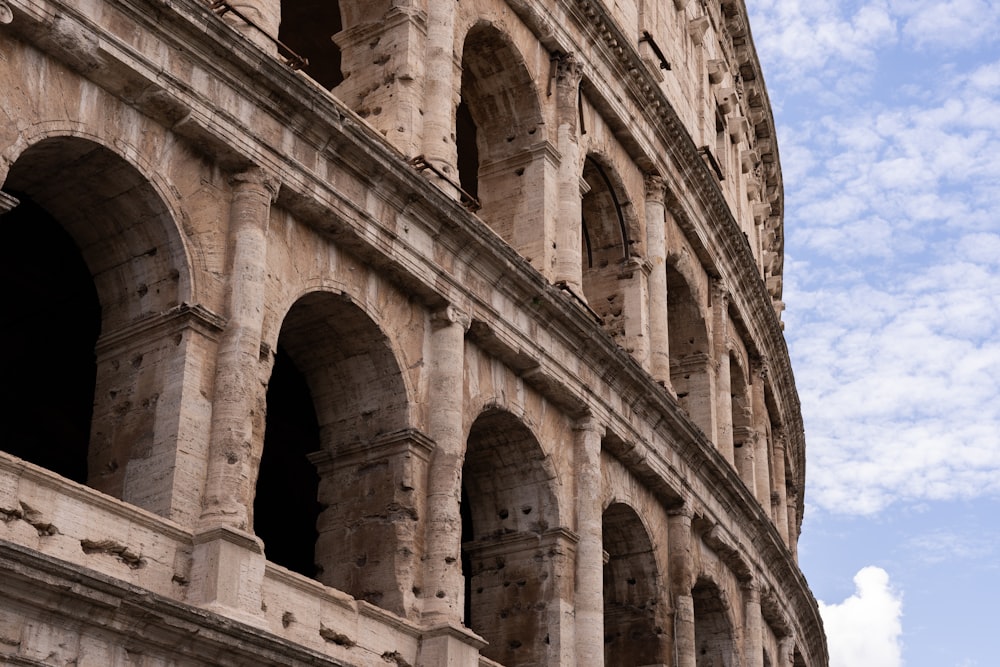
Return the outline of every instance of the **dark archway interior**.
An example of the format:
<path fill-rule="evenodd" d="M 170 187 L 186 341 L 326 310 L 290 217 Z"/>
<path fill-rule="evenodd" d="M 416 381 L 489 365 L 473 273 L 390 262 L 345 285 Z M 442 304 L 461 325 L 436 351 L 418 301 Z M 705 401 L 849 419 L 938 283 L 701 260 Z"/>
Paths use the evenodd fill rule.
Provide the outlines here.
<path fill-rule="evenodd" d="M 460 183 L 463 190 L 474 197 L 478 197 L 478 179 L 479 159 L 477 127 L 466 103 L 463 99 L 457 107 L 456 116 L 456 141 L 458 152 L 457 161 Z"/>
<path fill-rule="evenodd" d="M 278 39 L 308 61 L 304 71 L 325 88 L 332 89 L 344 80 L 341 70 L 341 53 L 339 47 L 332 41 L 332 36 L 342 30 L 341 14 L 338 2 L 327 0 L 286 0 L 281 3 L 281 20 Z"/>
<path fill-rule="evenodd" d="M 267 394 L 267 417 L 263 450 L 254 505 L 254 531 L 264 542 L 268 560 L 309 577 L 316 577 L 315 548 L 318 535 L 317 520 L 321 508 L 317 500 L 319 477 L 314 466 L 306 456 L 320 449 L 320 433 L 311 393 L 305 379 L 279 342 Z"/>
<path fill-rule="evenodd" d="M 463 622 L 467 627 L 471 627 L 472 609 L 472 561 L 468 549 L 462 548 L 461 553 L 461 561 L 464 583 L 464 597 Z M 464 483 L 461 492 L 461 500 L 460 513 L 462 525 L 461 530 L 461 541 L 463 545 L 473 539 L 474 531 L 472 517 L 468 495 Z"/>
<path fill-rule="evenodd" d="M 715 667 L 733 664 L 733 627 L 727 615 L 728 606 L 722 598 L 721 592 L 713 582 L 700 579 L 692 592 L 695 621 L 696 667 Z"/>
<path fill-rule="evenodd" d="M 101 328 L 101 308 L 91 274 L 72 238 L 55 219 L 23 193 L 11 192 L 22 203 L 0 218 L 6 236 L 0 247 L 0 280 L 6 287 L 8 320 L 0 330 L 0 344 L 5 353 L 0 357 L 0 443 L 4 450 L 82 484 L 87 481 L 87 456 L 93 408 L 96 367 L 94 348 Z"/>
<path fill-rule="evenodd" d="M 659 664 L 665 661 L 666 648 L 664 630 L 659 619 L 659 599 L 658 574 L 652 546 L 645 528 L 635 511 L 623 504 L 614 503 L 604 513 L 602 523 L 602 539 L 607 558 L 603 571 L 605 664 L 626 667 Z"/>

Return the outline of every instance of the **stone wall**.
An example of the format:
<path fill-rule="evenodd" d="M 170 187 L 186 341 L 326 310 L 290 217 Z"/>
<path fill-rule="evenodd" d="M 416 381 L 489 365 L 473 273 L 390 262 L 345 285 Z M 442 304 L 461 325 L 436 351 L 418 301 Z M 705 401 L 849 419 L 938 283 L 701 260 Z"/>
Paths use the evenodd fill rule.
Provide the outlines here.
<path fill-rule="evenodd" d="M 798 401 L 781 330 L 781 179 L 770 112 L 742 4 L 460 1 L 340 2 L 312 15 L 271 0 L 209 5 L 198 0 L 0 0 L 12 16 L 0 29 L 0 212 L 9 236 L 3 269 L 18 306 L 4 341 L 15 358 L 3 380 L 5 436 L 0 444 L 0 569 L 0 656 L 17 664 L 644 665 L 827 664 L 818 609 L 794 561 L 803 504 L 804 442 Z M 51 350 L 76 349 L 71 367 Z"/>

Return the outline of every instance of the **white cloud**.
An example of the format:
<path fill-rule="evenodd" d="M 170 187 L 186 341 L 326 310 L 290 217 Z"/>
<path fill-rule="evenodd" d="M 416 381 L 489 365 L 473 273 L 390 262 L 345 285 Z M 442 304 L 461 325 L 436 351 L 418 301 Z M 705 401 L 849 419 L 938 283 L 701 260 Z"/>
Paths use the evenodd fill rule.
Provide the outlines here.
<path fill-rule="evenodd" d="M 840 603 L 826 604 L 820 601 L 819 606 L 827 635 L 830 657 L 830 667 L 900 667 L 902 663 L 901 653 L 902 615 L 902 596 L 890 586 L 889 575 L 882 569 L 872 565 L 860 570 L 854 578 L 856 593 Z"/>
<path fill-rule="evenodd" d="M 941 529 L 915 536 L 906 541 L 904 548 L 919 561 L 928 565 L 947 563 L 949 567 L 954 567 L 960 561 L 992 559 L 998 548 L 998 538 L 992 535 L 970 535 L 950 530 Z"/>
<path fill-rule="evenodd" d="M 773 76 L 791 86 L 818 91 L 841 85 L 840 91 L 854 89 L 854 80 L 851 75 L 859 67 L 863 69 L 872 65 L 876 51 L 884 45 L 894 43 L 897 38 L 897 27 L 884 2 L 876 0 L 862 4 L 850 15 L 842 14 L 838 4 L 818 1 L 773 0 L 756 3 L 751 7 L 751 22 L 755 30 L 755 42 L 762 59 L 768 63 L 765 73 L 769 78 Z M 826 75 L 822 80 L 806 76 L 810 72 L 822 72 Z"/>
<path fill-rule="evenodd" d="M 984 0 L 894 0 L 891 10 L 902 17 L 903 26 L 902 31 L 904 37 L 914 41 L 922 47 L 937 47 L 949 51 L 967 49 L 994 38 L 1000 21 L 1000 9 L 995 2 Z"/>

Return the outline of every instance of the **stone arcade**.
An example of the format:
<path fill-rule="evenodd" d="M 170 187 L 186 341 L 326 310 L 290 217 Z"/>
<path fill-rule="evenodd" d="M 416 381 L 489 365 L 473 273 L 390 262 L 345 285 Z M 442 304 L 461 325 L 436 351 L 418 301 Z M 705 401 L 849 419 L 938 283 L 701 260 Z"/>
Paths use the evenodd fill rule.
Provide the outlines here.
<path fill-rule="evenodd" d="M 827 651 L 817 606 L 795 562 L 803 504 L 804 440 L 799 404 L 782 332 L 782 184 L 772 116 L 742 0 L 329 0 L 0 0 L 0 264 L 7 296 L 0 451 L 0 663 L 15 665 L 193 665 L 826 667 Z"/>

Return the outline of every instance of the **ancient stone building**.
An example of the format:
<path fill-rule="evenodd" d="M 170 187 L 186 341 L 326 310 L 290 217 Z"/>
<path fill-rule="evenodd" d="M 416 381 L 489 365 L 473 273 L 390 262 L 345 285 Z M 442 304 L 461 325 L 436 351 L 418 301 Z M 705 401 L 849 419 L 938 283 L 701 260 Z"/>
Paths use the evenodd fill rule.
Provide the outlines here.
<path fill-rule="evenodd" d="M 0 0 L 0 264 L 6 296 L 0 439 L 0 663 L 15 665 L 274 665 L 824 667 L 828 658 L 817 606 L 795 562 L 803 505 L 804 443 L 799 404 L 782 332 L 782 184 L 772 114 L 741 0 L 218 0 Z"/>

